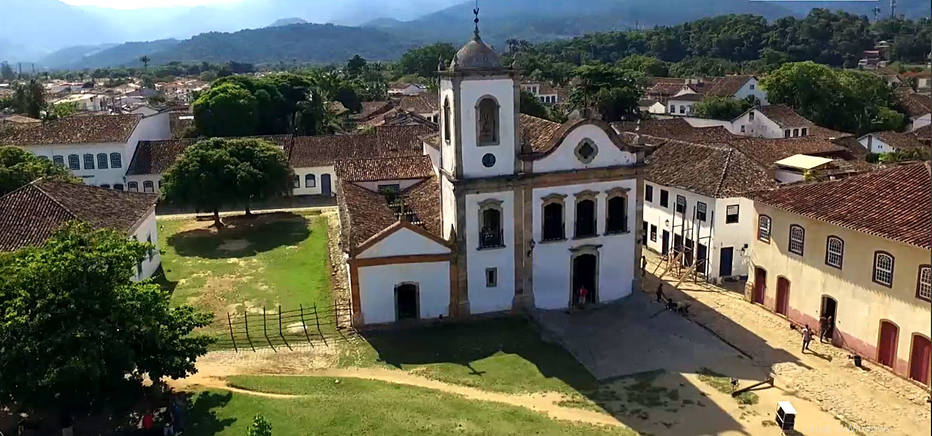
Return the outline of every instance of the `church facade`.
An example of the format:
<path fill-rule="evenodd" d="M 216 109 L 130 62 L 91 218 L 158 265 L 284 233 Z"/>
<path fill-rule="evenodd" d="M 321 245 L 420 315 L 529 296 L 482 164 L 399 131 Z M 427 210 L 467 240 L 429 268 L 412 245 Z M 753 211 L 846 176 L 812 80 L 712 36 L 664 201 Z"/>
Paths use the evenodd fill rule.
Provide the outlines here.
<path fill-rule="evenodd" d="M 638 287 L 640 252 L 637 223 L 642 221 L 641 201 L 643 152 L 637 145 L 629 144 L 603 121 L 580 119 L 561 124 L 519 113 L 520 85 L 513 70 L 502 66 L 496 52 L 482 41 L 477 30 L 474 36 L 439 73 L 440 131 L 424 143 L 434 174 L 415 186 L 390 193 L 396 207 L 393 214 L 386 213 L 385 223 L 413 216 L 418 232 L 396 224 L 367 238 L 358 219 L 364 203 L 370 206 L 365 215 L 374 216 L 370 201 L 355 201 L 352 193 L 365 186 L 348 175 L 339 200 L 344 232 L 354 234 L 357 242 L 345 245 L 354 304 L 354 321 L 358 325 L 399 321 L 405 317 L 418 318 L 460 317 L 472 314 L 535 309 L 563 309 L 583 303 L 598 304 L 622 299 Z M 383 244 L 395 230 L 404 232 L 411 241 L 395 246 L 390 257 L 374 262 L 370 247 Z M 377 264 L 386 280 L 359 279 L 360 272 Z M 401 278 L 428 269 L 444 277 Z M 436 185 L 432 205 L 423 198 L 428 185 Z M 397 203 L 409 198 L 401 214 Z M 447 304 L 445 310 L 437 310 L 437 301 Z M 374 298 L 383 303 L 377 306 L 368 303 Z M 430 264 L 418 265 L 418 257 Z"/>

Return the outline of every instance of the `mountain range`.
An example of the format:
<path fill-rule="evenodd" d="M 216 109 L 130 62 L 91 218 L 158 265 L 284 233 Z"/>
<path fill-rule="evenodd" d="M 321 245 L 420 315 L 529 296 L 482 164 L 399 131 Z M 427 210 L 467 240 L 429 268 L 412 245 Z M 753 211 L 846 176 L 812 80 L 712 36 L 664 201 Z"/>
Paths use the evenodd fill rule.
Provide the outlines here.
<path fill-rule="evenodd" d="M 36 62 L 39 68 L 87 68 L 138 64 L 140 56 L 149 55 L 156 64 L 171 61 L 249 62 L 253 63 L 298 62 L 325 63 L 340 62 L 357 53 L 373 60 L 394 60 L 410 47 L 438 41 L 461 43 L 471 35 L 473 1 L 449 0 L 240 0 L 233 3 L 194 7 L 123 10 L 70 6 L 58 0 L 4 0 L 4 13 L 9 17 L 0 29 L 0 59 Z M 812 7 L 824 7 L 873 16 L 872 8 L 881 2 L 771 2 L 740 0 L 587 0 L 584 7 L 572 0 L 505 0 L 481 3 L 481 24 L 484 39 L 499 47 L 510 37 L 535 42 L 573 37 L 586 33 L 677 24 L 703 17 L 732 13 L 752 13 L 772 20 L 783 16 L 804 16 Z M 898 0 L 897 12 L 912 17 L 930 15 L 928 0 Z M 880 14 L 889 14 L 885 4 Z M 34 25 L 38 16 L 44 25 Z"/>

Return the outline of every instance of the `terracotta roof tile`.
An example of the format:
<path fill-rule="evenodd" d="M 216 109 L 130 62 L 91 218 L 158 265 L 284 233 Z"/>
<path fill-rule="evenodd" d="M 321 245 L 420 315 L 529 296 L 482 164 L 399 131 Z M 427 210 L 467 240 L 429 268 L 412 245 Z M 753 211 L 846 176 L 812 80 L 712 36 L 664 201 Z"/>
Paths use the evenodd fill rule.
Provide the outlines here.
<path fill-rule="evenodd" d="M 753 76 L 747 75 L 728 75 L 726 76 L 713 78 L 707 85 L 703 86 L 700 92 L 705 95 L 710 96 L 727 97 L 731 97 L 741 89 Z"/>
<path fill-rule="evenodd" d="M 439 110 L 439 102 L 437 94 L 428 92 L 416 95 L 406 95 L 401 97 L 395 102 L 395 106 L 403 110 L 419 114 L 435 112 Z"/>
<path fill-rule="evenodd" d="M 801 154 L 834 158 L 836 157 L 845 158 L 850 157 L 850 153 L 846 147 L 834 143 L 824 138 L 812 137 L 806 137 L 779 139 L 756 138 L 742 137 L 728 143 L 731 147 L 736 148 L 755 161 L 769 168 L 777 161 L 797 154 Z"/>
<path fill-rule="evenodd" d="M 761 108 L 755 109 L 783 128 L 802 127 L 808 127 L 813 125 L 812 122 L 798 114 L 792 107 L 781 104 L 776 104 L 759 107 Z"/>
<path fill-rule="evenodd" d="M 392 207 L 385 195 L 367 189 L 350 182 L 338 184 L 338 203 L 342 228 L 341 241 L 344 250 L 350 252 L 368 239 L 399 221 L 400 217 Z M 431 177 L 399 193 L 396 201 L 402 201 L 412 224 L 419 225 L 434 235 L 440 236 L 440 188 L 436 177 Z"/>
<path fill-rule="evenodd" d="M 525 114 L 520 114 L 520 121 L 523 134 L 522 137 L 525 144 L 525 148 L 533 152 L 539 152 L 547 148 L 562 126 L 562 124 Z"/>
<path fill-rule="evenodd" d="M 669 141 L 659 147 L 646 159 L 647 165 L 645 179 L 660 184 L 684 189 L 714 198 L 719 198 L 735 196 L 743 193 L 774 188 L 776 183 L 768 172 L 767 168 L 755 162 L 739 151 L 724 145 L 714 145 L 700 144 L 681 141 Z"/>
<path fill-rule="evenodd" d="M 0 143 L 11 145 L 66 144 L 97 143 L 114 143 L 127 142 L 141 119 L 141 115 L 128 114 L 126 115 L 105 115 L 75 116 L 55 121 L 44 123 L 31 128 L 13 131 L 5 137 L 0 137 Z"/>
<path fill-rule="evenodd" d="M 425 155 L 416 156 L 396 157 L 372 159 L 361 159 L 338 161 L 335 168 L 338 179 L 345 182 L 354 182 L 388 180 L 420 179 L 434 176 L 434 170 L 430 158 Z"/>
<path fill-rule="evenodd" d="M 912 92 L 901 92 L 896 94 L 898 95 L 898 102 L 901 109 L 905 111 L 907 115 L 911 118 L 919 117 L 932 112 L 932 98 L 928 95 Z"/>
<path fill-rule="evenodd" d="M 682 118 L 671 118 L 669 119 L 649 119 L 636 122 L 620 122 L 612 124 L 616 130 L 622 132 L 631 132 L 636 134 L 694 142 L 707 143 L 714 143 L 727 142 L 740 137 L 732 134 L 722 126 L 706 127 L 694 127 Z"/>
<path fill-rule="evenodd" d="M 156 195 L 119 191 L 79 184 L 38 180 L 0 198 L 0 251 L 11 251 L 27 245 L 40 245 L 59 227 L 67 221 L 80 220 L 88 223 L 96 228 L 110 228 L 128 233 L 155 205 L 157 199 Z"/>
<path fill-rule="evenodd" d="M 755 201 L 797 214 L 865 233 L 882 237 L 927 249 L 932 248 L 932 218 L 929 207 L 931 185 L 929 164 L 924 162 L 898 166 L 888 169 L 873 171 L 839 180 L 795 185 L 758 193 L 754 197 Z"/>

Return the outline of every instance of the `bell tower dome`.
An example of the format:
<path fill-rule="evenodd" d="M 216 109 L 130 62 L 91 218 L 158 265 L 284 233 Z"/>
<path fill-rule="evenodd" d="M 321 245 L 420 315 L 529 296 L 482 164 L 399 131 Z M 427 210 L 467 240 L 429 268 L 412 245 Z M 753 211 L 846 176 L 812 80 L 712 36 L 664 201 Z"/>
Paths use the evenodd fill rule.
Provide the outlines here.
<path fill-rule="evenodd" d="M 441 142 L 442 164 L 443 170 L 458 179 L 498 176 L 515 173 L 518 151 L 517 143 L 519 91 L 513 70 L 502 66 L 500 57 L 493 48 L 482 40 L 478 26 L 478 8 L 476 11 L 475 27 L 472 39 L 462 46 L 446 68 L 440 71 Z"/>

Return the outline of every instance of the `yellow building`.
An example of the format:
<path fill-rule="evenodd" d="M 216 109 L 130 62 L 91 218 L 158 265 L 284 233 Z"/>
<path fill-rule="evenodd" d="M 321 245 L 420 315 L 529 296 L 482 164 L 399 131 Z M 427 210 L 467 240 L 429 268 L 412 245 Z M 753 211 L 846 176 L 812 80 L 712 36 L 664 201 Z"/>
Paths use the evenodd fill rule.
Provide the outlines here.
<path fill-rule="evenodd" d="M 928 385 L 930 378 L 930 299 L 932 295 L 932 272 L 929 265 L 932 252 L 932 217 L 930 213 L 930 171 L 928 163 L 915 163 L 872 172 L 836 181 L 793 185 L 756 195 L 757 233 L 751 252 L 752 272 L 747 289 L 748 298 L 800 325 L 807 324 L 818 333 L 822 316 L 827 316 L 832 343 L 891 369 L 900 375 Z"/>

